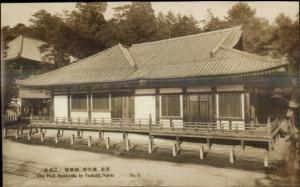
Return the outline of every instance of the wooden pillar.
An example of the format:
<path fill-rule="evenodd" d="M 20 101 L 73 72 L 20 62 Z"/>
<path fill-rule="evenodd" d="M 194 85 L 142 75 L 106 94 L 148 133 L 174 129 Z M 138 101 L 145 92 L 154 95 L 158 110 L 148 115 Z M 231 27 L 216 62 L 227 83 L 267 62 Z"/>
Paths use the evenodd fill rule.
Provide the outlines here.
<path fill-rule="evenodd" d="M 268 150 L 269 152 L 273 150 L 274 149 L 273 144 L 273 142 L 271 138 L 268 142 Z"/>
<path fill-rule="evenodd" d="M 99 131 L 99 138 L 101 141 L 104 137 L 104 132 L 103 131 Z"/>
<path fill-rule="evenodd" d="M 267 150 L 264 154 L 264 167 L 269 167 L 268 160 L 268 154 Z"/>
<path fill-rule="evenodd" d="M 211 138 L 207 137 L 207 148 L 210 149 L 211 148 L 210 139 Z"/>
<path fill-rule="evenodd" d="M 23 135 L 23 128 L 21 124 L 20 129 L 21 135 Z"/>
<path fill-rule="evenodd" d="M 173 157 L 176 157 L 177 155 L 177 148 L 176 144 L 177 143 L 173 144 L 172 153 L 173 153 Z"/>
<path fill-rule="evenodd" d="M 178 152 L 181 148 L 180 145 L 181 143 L 179 139 L 179 136 L 176 136 L 176 144 L 177 150 Z"/>
<path fill-rule="evenodd" d="M 126 140 L 127 136 L 126 138 L 127 134 L 128 133 L 123 132 L 122 134 L 123 140 Z"/>
<path fill-rule="evenodd" d="M 7 128 L 4 128 L 3 131 L 3 138 L 7 138 Z"/>
<path fill-rule="evenodd" d="M 110 138 L 108 136 L 106 139 L 106 149 L 109 149 L 110 147 Z"/>
<path fill-rule="evenodd" d="M 92 113 L 91 115 L 92 112 L 92 108 L 91 110 L 92 106 L 92 102 L 91 98 L 92 96 L 91 91 L 88 91 L 87 97 L 88 103 L 88 117 L 89 121 L 92 121 Z"/>
<path fill-rule="evenodd" d="M 16 129 L 15 139 L 18 139 L 19 137 L 19 131 L 20 130 Z"/>
<path fill-rule="evenodd" d="M 271 129 L 272 128 L 271 125 L 270 117 L 268 117 L 267 120 L 267 130 L 268 136 L 272 137 L 271 136 L 271 132 L 272 134 Z"/>
<path fill-rule="evenodd" d="M 59 140 L 59 135 L 57 133 L 55 136 L 55 144 L 58 144 Z"/>
<path fill-rule="evenodd" d="M 230 159 L 230 163 L 234 163 L 234 159 L 235 161 L 234 156 L 234 150 L 233 147 L 230 151 L 230 155 L 229 153 Z"/>
<path fill-rule="evenodd" d="M 44 132 L 41 132 L 40 134 L 41 142 L 44 142 L 44 136 L 45 136 Z"/>
<path fill-rule="evenodd" d="M 250 123 L 251 121 L 251 105 L 250 98 L 250 94 L 251 93 L 247 92 L 244 94 L 245 106 L 245 121 L 246 123 Z"/>
<path fill-rule="evenodd" d="M 91 136 L 88 136 L 88 147 L 91 147 L 91 138 L 92 140 Z"/>
<path fill-rule="evenodd" d="M 30 141 L 31 139 L 31 131 L 29 131 L 27 135 L 27 140 Z"/>
<path fill-rule="evenodd" d="M 204 158 L 204 146 L 202 144 L 200 147 L 200 159 L 203 160 Z"/>
<path fill-rule="evenodd" d="M 74 143 L 75 135 L 73 133 L 71 137 L 71 142 L 70 142 L 72 146 Z"/>
<path fill-rule="evenodd" d="M 155 114 L 156 118 L 156 122 L 157 124 L 160 120 L 160 107 L 159 96 L 160 98 L 159 93 L 159 88 L 156 88 L 155 91 L 155 100 L 156 112 L 156 116 Z"/>
<path fill-rule="evenodd" d="M 245 148 L 244 139 L 241 139 L 241 145 L 244 152 L 245 150 Z"/>
<path fill-rule="evenodd" d="M 149 135 L 148 149 L 148 153 L 151 154 L 153 151 L 153 139 L 151 135 Z"/>
<path fill-rule="evenodd" d="M 70 105 L 71 96 L 69 91 L 67 91 L 67 98 L 68 112 L 68 118 L 72 117 L 71 116 L 71 103 Z"/>
<path fill-rule="evenodd" d="M 126 142 L 126 151 L 129 151 L 130 149 L 130 141 L 127 137 Z"/>
<path fill-rule="evenodd" d="M 152 117 L 150 112 L 149 117 L 149 128 L 151 132 L 152 121 Z"/>

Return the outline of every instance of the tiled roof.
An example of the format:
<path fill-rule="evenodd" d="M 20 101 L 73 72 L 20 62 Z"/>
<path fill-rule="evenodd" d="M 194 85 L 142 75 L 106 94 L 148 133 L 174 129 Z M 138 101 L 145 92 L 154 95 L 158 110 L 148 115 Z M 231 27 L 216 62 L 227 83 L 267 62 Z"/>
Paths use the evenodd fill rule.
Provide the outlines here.
<path fill-rule="evenodd" d="M 101 82 L 107 82 L 126 79 L 130 75 L 132 74 L 134 70 L 126 57 L 122 51 L 123 45 L 117 45 L 113 47 L 94 55 L 74 63 L 44 74 L 34 76 L 30 78 L 23 80 L 21 84 L 26 84 L 27 82 L 31 85 L 49 85 L 72 84 L 92 83 Z"/>
<path fill-rule="evenodd" d="M 18 81 L 19 85 L 30 86 L 41 86 L 68 85 L 91 83 L 104 83 L 145 79 L 168 79 L 173 78 L 206 77 L 210 76 L 217 77 L 225 75 L 229 75 L 238 74 L 242 76 L 257 72 L 269 71 L 288 64 L 279 60 L 272 60 L 254 55 L 234 49 L 241 37 L 242 33 L 240 26 L 227 29 L 181 37 L 151 42 L 136 44 L 128 48 L 120 44 L 80 61 L 48 73 L 32 77 L 26 80 Z"/>
<path fill-rule="evenodd" d="M 39 47 L 45 44 L 47 44 L 46 43 L 40 40 L 35 39 L 21 35 L 11 41 L 7 44 L 8 48 L 6 52 L 7 54 L 6 58 L 3 60 L 11 60 L 19 58 L 23 58 L 31 60 L 36 61 L 42 62 L 42 58 L 44 54 L 40 52 Z"/>

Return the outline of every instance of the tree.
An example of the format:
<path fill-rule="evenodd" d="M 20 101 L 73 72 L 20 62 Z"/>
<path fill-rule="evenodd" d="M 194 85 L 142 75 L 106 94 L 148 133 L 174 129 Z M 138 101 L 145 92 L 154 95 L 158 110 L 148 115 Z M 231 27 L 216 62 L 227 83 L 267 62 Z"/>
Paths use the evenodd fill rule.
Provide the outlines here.
<path fill-rule="evenodd" d="M 134 2 L 130 5 L 126 5 L 121 7 L 114 8 L 115 12 L 116 10 L 115 18 L 117 21 L 121 41 L 126 44 L 138 43 L 142 42 L 151 41 L 155 39 L 156 29 L 156 20 L 152 6 L 150 2 Z"/>
<path fill-rule="evenodd" d="M 256 10 L 251 8 L 247 3 L 240 3 L 242 2 L 235 4 L 232 8 L 228 10 L 228 16 L 224 17 L 230 27 L 235 26 L 242 25 L 243 32 L 244 38 L 244 50 L 245 50 L 251 53 L 254 53 L 262 55 L 267 55 L 268 53 L 267 45 L 270 41 L 271 37 L 271 28 L 267 20 L 263 18 L 259 18 L 255 16 L 256 12 Z"/>
<path fill-rule="evenodd" d="M 231 26 L 243 25 L 247 25 L 249 21 L 253 18 L 254 18 L 255 14 L 256 14 L 256 10 L 251 8 L 247 3 L 244 3 L 240 2 L 236 4 L 232 7 L 232 8 L 228 10 L 227 14 L 229 15 L 226 17 L 225 18 Z"/>
<path fill-rule="evenodd" d="M 171 37 L 176 37 L 190 35 L 198 33 L 201 31 L 197 25 L 198 22 L 197 22 L 193 16 L 188 16 L 184 15 L 183 17 L 179 16 L 178 15 L 178 19 L 179 21 L 174 24 L 171 28 Z"/>
<path fill-rule="evenodd" d="M 203 26 L 202 28 L 204 32 L 207 32 L 217 30 L 224 29 L 230 27 L 229 23 L 227 21 L 219 19 L 219 18 L 214 15 L 210 9 L 207 9 L 207 14 L 205 19 L 200 21 L 200 22 Z"/>
<path fill-rule="evenodd" d="M 288 60 L 291 62 L 291 68 L 295 70 L 293 71 L 298 71 L 299 69 L 299 59 L 300 61 L 299 54 L 300 49 L 299 44 L 299 14 L 297 15 L 297 19 L 294 21 L 289 17 L 283 14 L 279 14 L 276 18 L 273 27 L 273 35 L 272 40 L 270 46 L 271 50 L 274 50 L 279 56 L 283 56 L 287 55 Z"/>
<path fill-rule="evenodd" d="M 165 39 L 170 38 L 170 27 L 171 25 L 168 20 L 164 15 L 162 12 L 159 12 L 158 16 L 157 14 L 156 23 L 156 27 L 157 31 L 156 36 L 158 40 L 161 39 Z"/>

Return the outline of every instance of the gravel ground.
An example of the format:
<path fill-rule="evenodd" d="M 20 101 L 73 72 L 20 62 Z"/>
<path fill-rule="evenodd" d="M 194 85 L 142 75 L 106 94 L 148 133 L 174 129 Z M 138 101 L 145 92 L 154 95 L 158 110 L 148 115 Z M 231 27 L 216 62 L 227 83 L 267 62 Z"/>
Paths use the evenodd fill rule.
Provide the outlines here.
<path fill-rule="evenodd" d="M 50 167 L 57 167 L 61 168 L 70 167 L 77 167 L 81 168 L 86 167 L 110 167 L 110 172 L 114 177 L 90 178 L 47 178 L 27 177 L 4 173 L 4 186 L 81 186 L 255 186 L 259 184 L 267 185 L 271 184 L 269 178 L 266 174 L 259 172 L 255 172 L 226 168 L 219 168 L 203 165 L 185 164 L 137 159 L 118 158 L 110 155 L 93 153 L 84 151 L 68 150 L 35 145 L 28 145 L 20 143 L 16 143 L 9 140 L 3 140 L 3 156 L 9 158 L 20 159 L 43 165 L 41 169 L 47 165 Z"/>
<path fill-rule="evenodd" d="M 83 139 L 76 139 L 75 145 L 69 146 L 70 136 L 77 133 L 73 131 L 65 131 L 64 136 L 60 138 L 60 142 L 65 142 L 58 145 L 53 143 L 53 137 L 57 131 L 51 130 L 46 130 L 46 139 L 44 143 L 40 143 L 38 134 L 32 136 L 32 141 L 28 143 L 25 136 L 18 140 L 24 143 L 5 139 L 3 142 L 3 157 L 17 160 L 22 167 L 19 171 L 25 168 L 35 168 L 41 174 L 45 174 L 43 170 L 46 168 L 60 168 L 61 170 L 57 174 L 64 174 L 64 168 L 72 167 L 81 169 L 79 173 L 85 176 L 72 178 L 68 177 L 62 178 L 38 178 L 36 173 L 31 176 L 19 176 L 6 171 L 3 176 L 4 182 L 4 186 L 91 186 L 272 186 L 274 181 L 280 181 L 281 178 L 272 174 L 266 174 L 263 169 L 263 161 L 264 149 L 249 146 L 243 151 L 239 145 L 234 147 L 238 162 L 244 163 L 243 159 L 248 160 L 250 167 L 245 164 L 241 167 L 248 167 L 249 171 L 237 169 L 241 164 L 229 164 L 229 150 L 233 147 L 228 145 L 221 145 L 213 144 L 211 149 L 205 149 L 208 153 L 205 160 L 199 162 L 199 143 L 183 142 L 182 147 L 183 151 L 179 156 L 174 158 L 171 151 L 174 140 L 168 140 L 155 138 L 155 143 L 159 150 L 149 156 L 147 152 L 147 148 L 148 136 L 130 134 L 128 138 L 132 140 L 132 146 L 137 147 L 132 151 L 126 152 L 122 143 L 122 135 L 114 133 L 105 133 L 105 137 L 110 137 L 115 148 L 110 150 L 106 150 L 104 142 L 98 140 L 98 133 L 88 132 L 84 132 Z M 282 159 L 285 155 L 287 149 L 286 140 L 282 138 L 275 145 L 275 150 L 270 153 L 270 161 L 274 162 Z M 82 170 L 84 167 L 89 168 L 97 167 L 98 171 L 104 167 L 110 167 L 108 174 L 112 177 L 91 177 L 87 178 Z M 87 148 L 87 136 L 92 136 L 92 143 L 95 150 Z M 68 146 L 65 148 L 78 149 L 82 150 L 72 150 L 59 148 L 59 146 Z M 8 135 L 12 136 L 15 132 L 9 132 Z M 44 144 L 49 146 L 34 145 L 36 144 Z M 141 158 L 152 159 L 152 160 L 139 159 Z M 213 167 L 214 163 L 218 167 Z"/>

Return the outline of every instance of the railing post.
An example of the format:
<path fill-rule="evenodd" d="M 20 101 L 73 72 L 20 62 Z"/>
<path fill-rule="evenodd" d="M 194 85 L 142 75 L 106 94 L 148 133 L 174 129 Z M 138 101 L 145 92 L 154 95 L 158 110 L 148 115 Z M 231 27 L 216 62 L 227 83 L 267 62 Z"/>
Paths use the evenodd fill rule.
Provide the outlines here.
<path fill-rule="evenodd" d="M 267 132 L 270 137 L 271 137 L 271 132 L 272 134 L 271 129 L 271 124 L 270 117 L 268 117 L 267 122 Z"/>

